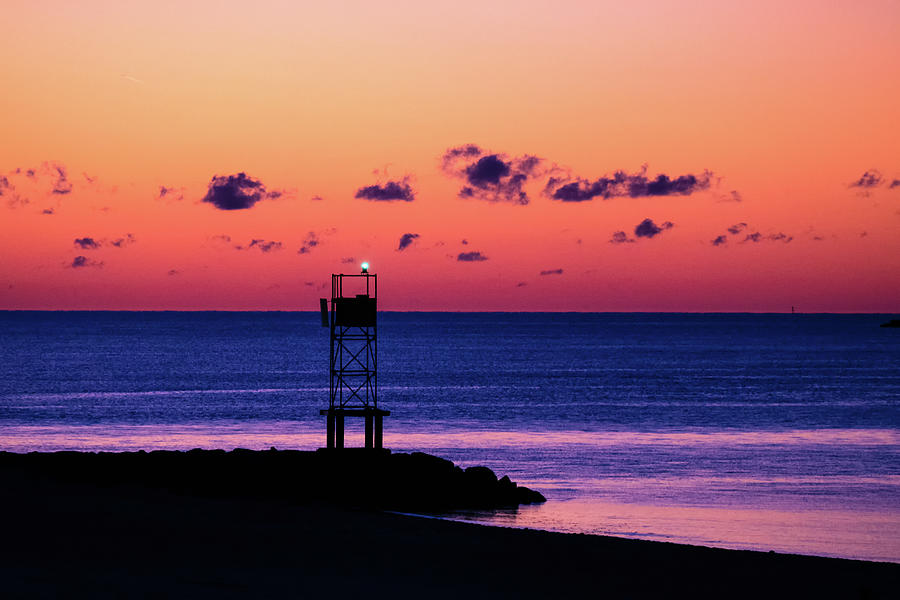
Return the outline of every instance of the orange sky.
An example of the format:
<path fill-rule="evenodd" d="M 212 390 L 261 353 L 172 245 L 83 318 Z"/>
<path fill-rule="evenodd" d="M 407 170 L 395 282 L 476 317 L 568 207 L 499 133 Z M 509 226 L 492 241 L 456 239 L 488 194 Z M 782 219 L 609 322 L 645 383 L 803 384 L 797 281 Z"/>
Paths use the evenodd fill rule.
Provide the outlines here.
<path fill-rule="evenodd" d="M 353 272 L 364 258 L 381 277 L 381 308 L 403 310 L 778 311 L 898 312 L 900 304 L 900 2 L 734 2 L 272 2 L 5 2 L 0 51 L 0 257 L 0 309 L 314 309 L 331 272 Z M 595 181 L 621 170 L 635 176 L 647 164 L 646 177 L 712 174 L 708 185 L 663 195 L 619 194 L 565 203 L 544 192 L 549 177 Z M 243 173 L 273 193 L 243 210 L 220 210 L 206 198 L 214 177 Z M 497 200 L 524 155 L 542 159 L 522 185 L 528 204 Z M 374 201 L 354 197 L 364 186 L 408 183 L 414 200 Z M 474 143 L 481 152 L 451 174 L 440 167 L 445 151 Z M 511 174 L 485 180 L 462 172 L 487 156 L 511 167 Z M 634 228 L 645 219 L 674 225 L 651 237 L 636 237 Z M 396 249 L 405 233 L 419 234 L 405 250 Z M 474 198 L 458 197 L 464 186 L 475 189 Z M 460 261 L 470 251 L 488 260 Z M 610 243 L 616 231 L 632 242 Z"/>

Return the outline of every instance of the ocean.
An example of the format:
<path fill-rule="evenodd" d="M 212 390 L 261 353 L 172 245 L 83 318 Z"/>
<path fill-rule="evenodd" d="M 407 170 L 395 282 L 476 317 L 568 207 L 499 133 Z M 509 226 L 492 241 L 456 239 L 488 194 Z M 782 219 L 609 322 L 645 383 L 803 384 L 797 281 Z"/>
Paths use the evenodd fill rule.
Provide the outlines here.
<path fill-rule="evenodd" d="M 450 514 L 442 517 L 500 525 L 599 534 L 723 547 L 900 562 L 900 330 L 877 327 L 892 315 L 483 313 L 384 313 L 378 313 L 379 406 L 392 412 L 385 420 L 385 445 L 395 451 L 419 450 L 443 456 L 463 466 L 485 465 L 547 495 L 548 503 L 511 510 Z M 314 312 L 0 312 L 0 450 L 17 452 L 66 450 L 99 451 L 244 447 L 312 450 L 325 444 L 325 426 L 318 410 L 327 406 L 329 338 Z M 348 421 L 347 445 L 362 445 L 362 426 Z"/>

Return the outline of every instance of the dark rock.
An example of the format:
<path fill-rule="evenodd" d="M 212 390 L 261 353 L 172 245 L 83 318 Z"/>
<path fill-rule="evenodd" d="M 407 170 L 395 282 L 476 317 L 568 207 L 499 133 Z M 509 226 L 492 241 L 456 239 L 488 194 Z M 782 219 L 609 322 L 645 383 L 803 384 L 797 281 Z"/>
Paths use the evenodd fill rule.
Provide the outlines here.
<path fill-rule="evenodd" d="M 492 487 L 497 483 L 497 478 L 495 473 L 489 468 L 482 466 L 475 466 L 464 469 L 464 472 L 467 482 L 477 486 Z"/>
<path fill-rule="evenodd" d="M 516 498 L 517 504 L 537 504 L 546 502 L 546 498 L 539 492 L 523 486 L 519 486 L 516 490 Z"/>
<path fill-rule="evenodd" d="M 497 508 L 544 501 L 543 496 L 526 488 L 520 488 L 506 476 L 498 480 L 494 472 L 485 467 L 473 467 L 463 470 L 448 460 L 423 453 L 393 454 L 389 451 L 368 451 L 364 449 L 318 452 L 236 449 L 231 451 L 193 449 L 185 452 L 162 451 L 123 453 L 90 453 L 68 452 L 19 454 L 0 452 L 0 477 L 9 470 L 15 470 L 33 479 L 43 478 L 97 487 L 125 486 L 167 490 L 182 495 L 208 497 L 281 499 L 299 503 L 325 502 L 339 505 L 398 510 L 450 510 L 466 508 Z"/>

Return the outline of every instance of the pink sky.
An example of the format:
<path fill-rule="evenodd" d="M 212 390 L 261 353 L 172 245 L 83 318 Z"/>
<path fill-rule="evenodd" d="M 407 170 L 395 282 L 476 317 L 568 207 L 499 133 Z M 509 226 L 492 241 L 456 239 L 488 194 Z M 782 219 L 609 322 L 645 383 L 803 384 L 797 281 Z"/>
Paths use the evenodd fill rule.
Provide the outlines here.
<path fill-rule="evenodd" d="M 364 258 L 381 277 L 382 309 L 409 310 L 759 311 L 897 312 L 900 306 L 900 6 L 895 2 L 837 3 L 605 2 L 312 3 L 282 2 L 15 2 L 5 2 L 0 71 L 5 90 L 0 113 L 0 309 L 315 309 L 331 272 L 355 272 Z M 449 164 L 441 162 L 450 149 L 478 146 Z M 589 195 L 620 170 L 627 180 Z M 648 187 L 661 174 L 681 184 Z"/>

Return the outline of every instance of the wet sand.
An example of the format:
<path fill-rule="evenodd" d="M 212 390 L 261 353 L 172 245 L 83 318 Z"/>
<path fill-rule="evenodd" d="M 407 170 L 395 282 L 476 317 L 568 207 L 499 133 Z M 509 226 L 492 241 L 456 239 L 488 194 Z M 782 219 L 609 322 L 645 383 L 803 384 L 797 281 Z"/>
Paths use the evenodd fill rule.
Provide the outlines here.
<path fill-rule="evenodd" d="M 318 500 L 298 504 L 296 500 L 195 496 L 125 483 L 106 485 L 79 483 L 77 472 L 64 479 L 3 467 L 0 501 L 4 524 L 0 556 L 0 579 L 4 598 L 137 598 L 360 597 L 429 598 L 488 597 L 511 598 L 598 597 L 623 598 L 693 597 L 762 597 L 895 598 L 900 585 L 900 565 L 846 560 L 715 549 L 625 539 L 487 527 L 335 506 Z"/>

